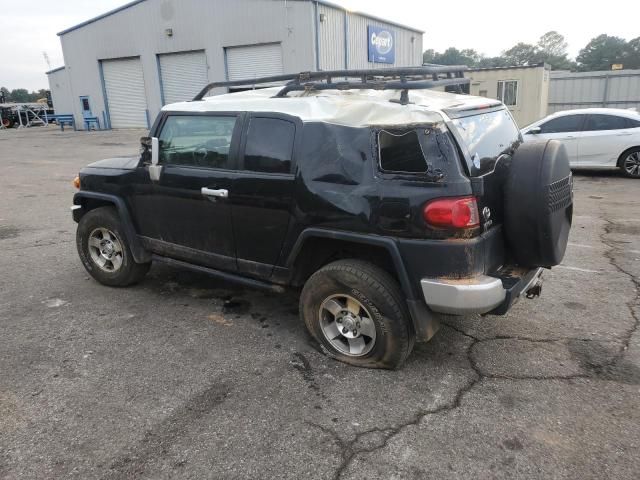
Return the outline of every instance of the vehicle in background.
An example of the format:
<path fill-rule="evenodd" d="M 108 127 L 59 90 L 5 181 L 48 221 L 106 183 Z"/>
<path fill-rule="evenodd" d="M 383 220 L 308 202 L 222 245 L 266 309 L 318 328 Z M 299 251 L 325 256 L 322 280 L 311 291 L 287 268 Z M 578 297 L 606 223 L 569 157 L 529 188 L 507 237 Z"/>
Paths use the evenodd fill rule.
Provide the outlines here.
<path fill-rule="evenodd" d="M 613 169 L 618 168 L 627 176 L 640 179 L 640 114 L 633 110 L 602 108 L 590 108 L 588 109 L 570 110 L 554 113 L 520 130 L 525 141 L 554 140 L 562 141 L 568 152 L 571 168 Z"/>

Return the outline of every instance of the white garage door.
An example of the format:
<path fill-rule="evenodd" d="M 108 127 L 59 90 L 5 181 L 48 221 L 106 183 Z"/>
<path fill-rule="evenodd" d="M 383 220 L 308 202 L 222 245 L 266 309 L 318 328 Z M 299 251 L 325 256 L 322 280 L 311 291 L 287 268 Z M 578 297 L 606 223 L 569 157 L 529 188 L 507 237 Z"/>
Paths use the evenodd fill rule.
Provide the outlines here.
<path fill-rule="evenodd" d="M 161 81 L 162 79 L 163 98 L 164 104 L 168 104 L 178 102 L 192 100 L 195 95 L 208 83 L 207 65 L 204 51 L 190 52 L 167 54 L 159 55 Z"/>
<path fill-rule="evenodd" d="M 227 68 L 229 80 L 242 80 L 283 74 L 283 70 L 282 49 L 280 44 L 266 44 L 264 45 L 259 45 L 236 47 L 229 47 L 226 49 L 227 59 Z"/>
<path fill-rule="evenodd" d="M 147 107 L 142 66 L 139 58 L 127 58 L 129 59 L 106 60 L 102 61 L 102 66 L 110 120 L 111 128 L 148 128 L 146 111 Z"/>

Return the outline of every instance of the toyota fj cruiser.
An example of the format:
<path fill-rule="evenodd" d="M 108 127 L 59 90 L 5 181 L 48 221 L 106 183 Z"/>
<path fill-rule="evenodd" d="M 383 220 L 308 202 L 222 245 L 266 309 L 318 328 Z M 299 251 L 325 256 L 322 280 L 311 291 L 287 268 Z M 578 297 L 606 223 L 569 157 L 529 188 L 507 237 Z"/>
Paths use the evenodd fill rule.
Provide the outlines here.
<path fill-rule="evenodd" d="M 564 147 L 557 142 L 525 144 L 506 106 L 491 99 L 428 90 L 436 87 L 466 84 L 462 67 L 431 66 L 402 69 L 318 72 L 208 85 L 193 101 L 164 106 L 137 157 L 108 159 L 94 163 L 80 171 L 72 209 L 77 228 L 77 248 L 83 265 L 96 280 L 109 286 L 126 286 L 142 280 L 152 261 L 165 262 L 278 293 L 286 287 L 301 288 L 299 315 L 327 355 L 356 366 L 398 368 L 408 356 L 415 341 L 428 341 L 436 331 L 438 314 L 504 314 L 519 297 L 539 295 L 541 271 L 562 262 L 572 219 L 572 179 Z M 211 89 L 269 84 L 288 82 L 283 86 L 206 97 Z"/>

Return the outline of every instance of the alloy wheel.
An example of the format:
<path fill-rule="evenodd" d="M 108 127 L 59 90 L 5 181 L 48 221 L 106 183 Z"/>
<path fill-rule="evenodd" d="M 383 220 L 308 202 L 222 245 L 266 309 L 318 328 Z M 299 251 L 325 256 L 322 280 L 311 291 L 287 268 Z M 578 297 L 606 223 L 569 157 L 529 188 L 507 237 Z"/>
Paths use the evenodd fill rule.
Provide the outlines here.
<path fill-rule="evenodd" d="M 356 299 L 348 295 L 338 294 L 326 298 L 321 304 L 319 313 L 321 330 L 328 342 L 337 350 L 346 355 L 357 357 L 365 355 L 371 351 L 375 344 L 376 338 L 376 331 L 375 324 L 369 311 Z"/>
<path fill-rule="evenodd" d="M 88 248 L 92 261 L 102 270 L 111 273 L 117 272 L 121 268 L 123 261 L 123 252 L 122 243 L 112 231 L 105 228 L 97 228 L 92 231 L 88 240 Z"/>
<path fill-rule="evenodd" d="M 631 176 L 640 177 L 640 151 L 636 151 L 628 155 L 624 161 L 623 166 L 624 170 Z"/>

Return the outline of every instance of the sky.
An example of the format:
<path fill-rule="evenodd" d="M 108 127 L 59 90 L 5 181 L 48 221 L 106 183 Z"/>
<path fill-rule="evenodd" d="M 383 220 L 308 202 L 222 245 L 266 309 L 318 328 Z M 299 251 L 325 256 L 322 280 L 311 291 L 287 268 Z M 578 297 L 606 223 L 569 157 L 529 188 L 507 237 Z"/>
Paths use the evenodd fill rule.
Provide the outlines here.
<path fill-rule="evenodd" d="M 579 3 L 565 0 L 543 0 L 512 2 L 501 0 L 468 1 L 374 0 L 331 0 L 349 9 L 364 12 L 424 30 L 423 47 L 441 51 L 451 46 L 458 48 L 471 48 L 490 56 L 497 56 L 504 50 L 519 42 L 534 43 L 545 32 L 555 30 L 564 35 L 569 44 L 569 55 L 574 58 L 591 38 L 603 33 L 629 39 L 640 36 L 640 0 L 608 0 L 605 5 L 592 2 Z M 52 69 L 63 65 L 63 57 L 57 32 L 127 3 L 122 0 L 0 0 L 0 30 L 3 34 L 0 44 L 0 86 L 33 90 L 49 87 L 45 73 L 49 69 L 42 52 L 48 53 Z"/>

